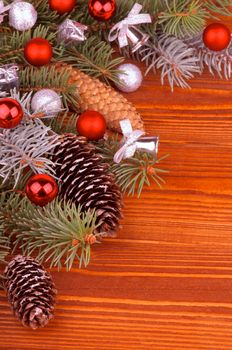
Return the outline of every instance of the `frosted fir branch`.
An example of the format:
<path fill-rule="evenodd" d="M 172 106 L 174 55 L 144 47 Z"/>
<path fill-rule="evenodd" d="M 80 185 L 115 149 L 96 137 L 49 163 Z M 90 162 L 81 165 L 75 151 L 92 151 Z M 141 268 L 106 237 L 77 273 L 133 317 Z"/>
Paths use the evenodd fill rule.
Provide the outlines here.
<path fill-rule="evenodd" d="M 230 79 L 232 75 L 232 41 L 228 48 L 224 50 L 217 52 L 212 51 L 207 48 L 204 44 L 202 40 L 202 34 L 194 38 L 186 40 L 186 43 L 195 50 L 195 55 L 198 56 L 201 72 L 201 74 L 206 67 L 212 75 L 218 74 L 220 78 Z"/>
<path fill-rule="evenodd" d="M 0 177 L 3 178 L 3 183 L 10 180 L 12 177 L 14 180 L 14 187 L 16 187 L 24 169 L 30 167 L 33 173 L 54 174 L 53 163 L 48 157 L 52 152 L 58 143 L 59 136 L 57 134 L 51 133 L 51 129 L 45 126 L 42 121 L 38 120 L 32 121 L 22 122 L 19 126 L 13 129 L 4 129 L 0 130 Z"/>
<path fill-rule="evenodd" d="M 189 88 L 189 85 L 187 81 L 194 77 L 195 73 L 200 73 L 199 58 L 196 54 L 194 48 L 189 47 L 185 42 L 173 36 L 169 36 L 162 34 L 152 41 L 148 41 L 143 47 L 134 54 L 133 54 L 127 49 L 121 52 L 128 57 L 136 59 L 145 63 L 147 67 L 148 67 L 145 74 L 147 74 L 152 70 L 155 74 L 158 69 L 161 73 L 161 82 L 163 86 L 166 78 L 167 79 L 172 90 L 173 91 L 175 85 L 184 88 Z"/>

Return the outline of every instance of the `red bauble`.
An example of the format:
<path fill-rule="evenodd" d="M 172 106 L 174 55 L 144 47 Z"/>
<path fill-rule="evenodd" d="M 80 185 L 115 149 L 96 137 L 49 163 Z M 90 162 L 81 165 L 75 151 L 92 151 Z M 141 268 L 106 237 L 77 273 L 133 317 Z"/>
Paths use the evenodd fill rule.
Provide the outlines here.
<path fill-rule="evenodd" d="M 203 41 L 206 47 L 207 47 L 211 50 L 216 51 L 220 51 L 225 49 L 229 46 L 231 39 L 231 33 L 228 27 L 221 23 L 212 23 L 206 27 L 203 33 Z"/>
<path fill-rule="evenodd" d="M 90 15 L 96 19 L 96 20 L 103 21 L 107 21 L 112 18 L 115 13 L 116 9 L 116 0 L 89 0 L 88 6 Z"/>
<path fill-rule="evenodd" d="M 44 206 L 50 202 L 57 196 L 58 192 L 58 187 L 55 181 L 50 175 L 42 174 L 37 174 L 39 175 L 34 175 L 27 181 L 26 190 L 26 194 L 30 201 L 35 204 L 40 206 Z"/>
<path fill-rule="evenodd" d="M 50 8 L 54 11 L 56 11 L 60 14 L 64 14 L 69 12 L 73 10 L 76 4 L 76 0 L 49 0 L 49 4 Z"/>
<path fill-rule="evenodd" d="M 24 55 L 27 61 L 32 65 L 37 66 L 41 66 L 45 65 L 49 63 L 51 59 L 53 54 L 53 50 L 51 44 L 46 39 L 38 38 L 34 38 L 27 43 L 24 49 Z"/>
<path fill-rule="evenodd" d="M 80 115 L 80 116 L 77 121 L 77 131 L 81 136 L 85 136 L 88 140 L 97 140 L 102 139 L 106 131 L 106 123 L 105 119 L 101 113 L 94 111 L 87 111 Z"/>
<path fill-rule="evenodd" d="M 24 113 L 22 108 L 20 104 L 17 100 L 10 98 L 2 98 L 4 99 L 0 99 L 0 128 L 10 129 L 15 127 L 21 122 Z"/>

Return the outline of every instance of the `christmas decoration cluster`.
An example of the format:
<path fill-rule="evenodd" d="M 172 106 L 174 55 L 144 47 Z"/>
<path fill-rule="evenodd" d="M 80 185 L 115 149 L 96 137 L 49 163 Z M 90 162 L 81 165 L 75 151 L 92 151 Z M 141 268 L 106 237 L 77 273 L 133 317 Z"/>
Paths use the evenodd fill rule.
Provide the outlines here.
<path fill-rule="evenodd" d="M 23 325 L 34 329 L 45 326 L 53 316 L 56 291 L 51 277 L 40 264 L 46 261 L 60 269 L 64 264 L 69 271 L 75 263 L 84 268 L 90 262 L 91 246 L 107 237 L 115 236 L 120 226 L 123 204 L 123 194 L 140 196 L 145 185 L 149 186 L 152 179 L 159 187 L 164 182 L 162 175 L 166 172 L 157 165 L 163 158 L 157 159 L 159 136 L 146 135 L 142 118 L 136 108 L 120 92 L 132 93 L 142 87 L 143 75 L 138 65 L 123 62 L 125 57 L 136 59 L 147 66 L 147 72 L 160 69 L 162 84 L 166 78 L 172 89 L 176 86 L 188 87 L 188 80 L 207 67 L 210 71 L 228 79 L 231 75 L 231 31 L 221 22 L 207 23 L 211 16 L 213 20 L 217 14 L 231 15 L 230 8 L 225 0 L 201 2 L 183 1 L 167 1 L 81 0 L 22 0 L 0 2 L 0 28 L 1 42 L 0 65 L 0 261 L 6 263 L 17 248 L 22 255 L 15 256 L 8 264 L 3 277 L 3 284 L 14 313 Z"/>

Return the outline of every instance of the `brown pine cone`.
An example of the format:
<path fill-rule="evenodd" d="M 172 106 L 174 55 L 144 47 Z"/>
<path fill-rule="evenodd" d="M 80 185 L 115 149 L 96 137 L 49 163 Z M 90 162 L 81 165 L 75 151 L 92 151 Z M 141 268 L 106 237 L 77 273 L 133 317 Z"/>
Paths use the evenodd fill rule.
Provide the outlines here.
<path fill-rule="evenodd" d="M 101 82 L 99 79 L 93 78 L 77 69 L 71 68 L 70 83 L 76 83 L 78 91 L 80 98 L 80 106 L 83 111 L 88 110 L 94 110 L 100 112 L 105 118 L 107 123 L 107 127 L 110 129 L 121 133 L 121 130 L 119 122 L 125 119 L 130 119 L 133 129 L 144 130 L 143 122 L 141 117 L 134 105 L 127 100 L 124 96 L 115 90 L 111 87 Z"/>
<path fill-rule="evenodd" d="M 96 233 L 98 233 L 102 236 L 111 236 L 115 234 L 119 226 L 119 221 L 122 217 L 121 211 L 122 205 L 122 195 L 115 181 L 114 175 L 108 172 L 109 165 L 101 162 L 101 156 L 95 153 L 95 147 L 87 142 L 86 138 L 77 136 L 73 134 L 66 134 L 61 141 L 60 145 L 57 146 L 54 152 L 53 161 L 56 165 L 56 176 L 61 179 L 60 196 L 66 200 L 74 202 L 77 206 L 81 204 L 83 212 L 92 209 L 96 211 L 98 228 Z"/>
<path fill-rule="evenodd" d="M 56 290 L 51 277 L 38 262 L 31 258 L 19 255 L 12 259 L 6 268 L 4 274 L 5 279 L 4 284 L 7 294 L 9 303 L 10 303 L 16 317 L 21 321 L 24 326 L 36 329 L 45 326 L 53 316 L 54 307 Z"/>

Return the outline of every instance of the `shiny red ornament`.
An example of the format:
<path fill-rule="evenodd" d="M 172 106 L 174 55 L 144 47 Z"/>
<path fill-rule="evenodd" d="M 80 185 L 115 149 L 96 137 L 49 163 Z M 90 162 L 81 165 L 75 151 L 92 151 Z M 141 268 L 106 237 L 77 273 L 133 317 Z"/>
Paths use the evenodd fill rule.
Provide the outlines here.
<path fill-rule="evenodd" d="M 17 100 L 10 98 L 3 98 L 1 99 L 0 100 L 0 128 L 11 129 L 11 128 L 15 128 L 21 121 L 23 117 L 24 113 L 22 108 L 20 104 Z"/>
<path fill-rule="evenodd" d="M 42 207 L 46 205 L 53 200 L 54 200 L 58 193 L 58 187 L 55 181 L 50 175 L 42 174 L 37 174 L 39 175 L 34 175 L 27 181 L 26 188 L 26 194 L 30 201 L 35 204 Z"/>
<path fill-rule="evenodd" d="M 116 0 L 89 0 L 88 6 L 89 8 L 89 12 L 92 17 L 99 21 L 107 21 L 111 19 L 115 13 L 116 11 Z"/>
<path fill-rule="evenodd" d="M 81 136 L 85 136 L 87 139 L 92 141 L 102 139 L 106 131 L 106 123 L 105 119 L 101 113 L 94 111 L 89 111 L 89 110 L 80 115 L 80 116 L 77 121 L 77 131 Z"/>
<path fill-rule="evenodd" d="M 225 49 L 229 46 L 231 39 L 231 33 L 228 27 L 221 23 L 213 23 L 208 25 L 205 29 L 203 33 L 203 41 L 206 47 L 213 51 L 220 51 Z"/>
<path fill-rule="evenodd" d="M 51 59 L 53 54 L 53 50 L 51 45 L 48 40 L 40 38 L 34 38 L 29 41 L 26 45 L 24 49 L 24 55 L 26 59 L 31 65 L 36 66 L 41 66 L 45 65 L 49 63 Z"/>
<path fill-rule="evenodd" d="M 76 5 L 76 0 L 49 0 L 49 5 L 51 10 L 56 11 L 60 14 L 64 14 L 72 11 Z"/>

